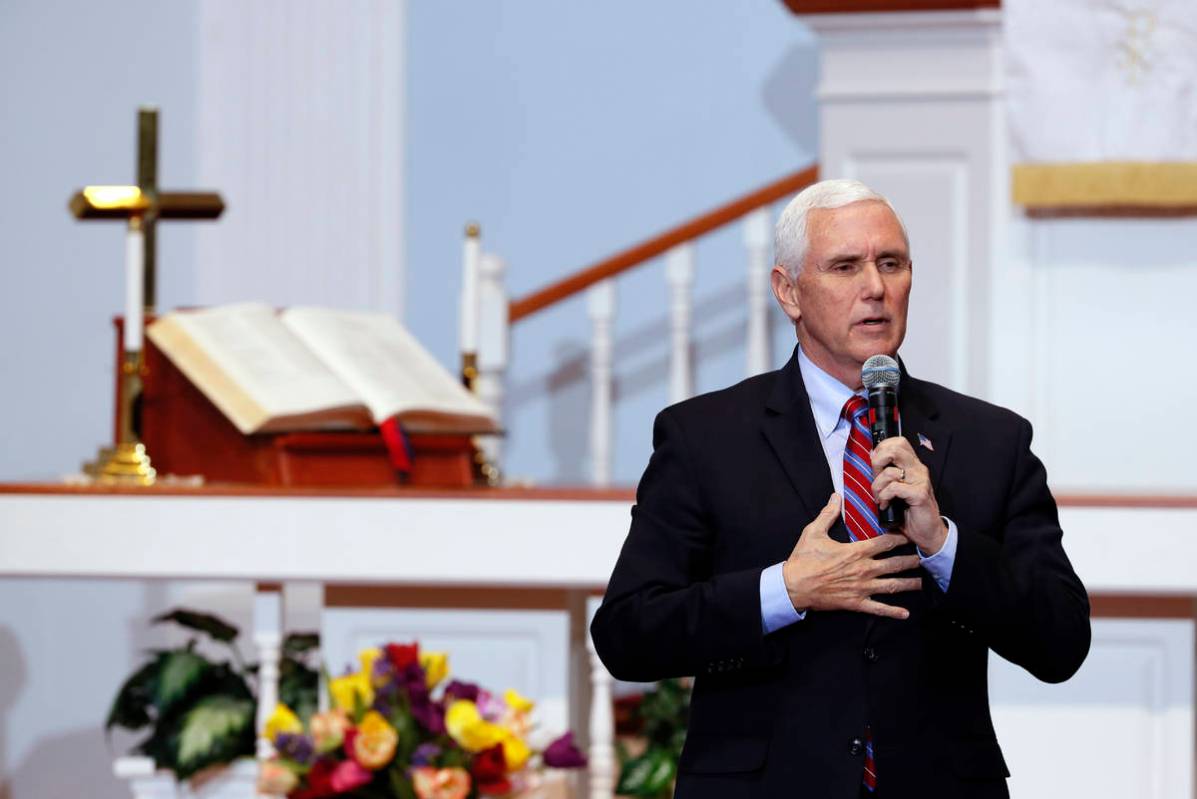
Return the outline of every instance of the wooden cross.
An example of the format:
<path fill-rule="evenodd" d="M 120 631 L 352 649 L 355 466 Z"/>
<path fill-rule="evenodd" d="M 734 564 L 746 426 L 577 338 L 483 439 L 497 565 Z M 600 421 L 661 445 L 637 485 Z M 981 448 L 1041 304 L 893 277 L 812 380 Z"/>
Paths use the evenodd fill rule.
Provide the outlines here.
<path fill-rule="evenodd" d="M 76 192 L 69 201 L 69 208 L 76 218 L 82 220 L 128 219 L 131 227 L 139 225 L 144 239 L 143 270 L 143 300 L 146 311 L 152 312 L 156 304 L 156 244 L 155 227 L 157 221 L 173 219 L 194 220 L 217 219 L 224 210 L 224 203 L 219 194 L 212 192 L 159 192 L 157 179 L 158 109 L 146 106 L 138 111 L 137 185 L 88 186 Z"/>

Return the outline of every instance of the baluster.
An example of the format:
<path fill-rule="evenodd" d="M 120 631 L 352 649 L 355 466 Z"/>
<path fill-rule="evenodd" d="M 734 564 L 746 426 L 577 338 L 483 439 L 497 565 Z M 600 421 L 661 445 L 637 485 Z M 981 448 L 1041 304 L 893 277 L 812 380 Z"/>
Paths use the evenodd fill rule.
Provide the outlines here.
<path fill-rule="evenodd" d="M 506 264 L 500 257 L 486 252 L 480 259 L 478 292 L 480 309 L 479 314 L 476 391 L 479 398 L 490 407 L 501 424 L 504 381 L 508 362 L 509 340 L 508 301 L 504 283 Z M 482 436 L 478 441 L 490 464 L 501 470 L 501 448 L 502 440 L 500 436 Z"/>
<path fill-rule="evenodd" d="M 254 631 L 253 640 L 257 650 L 259 664 L 258 681 L 258 702 L 256 722 L 257 737 L 256 756 L 259 761 L 269 760 L 276 753 L 273 744 L 265 735 L 266 724 L 279 701 L 279 681 L 282 635 L 282 615 L 281 592 L 278 586 L 259 586 L 255 595 L 253 614 Z"/>
<path fill-rule="evenodd" d="M 687 243 L 673 248 L 666 253 L 666 275 L 670 296 L 671 355 L 670 362 L 670 403 L 676 403 L 693 395 L 692 362 L 690 348 L 690 331 L 692 311 L 692 291 L 695 269 L 695 252 L 693 244 Z"/>
<path fill-rule="evenodd" d="M 591 431 L 592 481 L 596 486 L 607 486 L 611 480 L 612 396 L 613 319 L 616 307 L 615 284 L 609 279 L 597 284 L 589 290 L 588 311 L 592 326 L 591 371 L 592 394 Z"/>
<path fill-rule="evenodd" d="M 614 728 L 612 686 L 612 679 L 596 652 L 592 638 L 587 634 L 586 641 L 590 660 L 591 700 L 589 719 L 589 736 L 588 765 L 590 799 L 612 799 L 616 782 L 616 763 L 614 745 Z M 598 599 L 592 599 L 588 611 L 591 618 L 598 603 Z"/>
<path fill-rule="evenodd" d="M 747 372 L 749 376 L 768 371 L 771 363 L 768 322 L 770 302 L 769 277 L 771 271 L 772 215 L 768 206 L 749 213 L 744 219 L 744 240 L 748 256 L 747 283 Z"/>

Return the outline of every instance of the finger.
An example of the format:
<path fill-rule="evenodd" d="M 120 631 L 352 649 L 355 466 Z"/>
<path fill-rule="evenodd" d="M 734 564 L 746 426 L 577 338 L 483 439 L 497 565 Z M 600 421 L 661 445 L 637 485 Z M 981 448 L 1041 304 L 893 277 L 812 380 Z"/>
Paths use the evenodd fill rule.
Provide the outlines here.
<path fill-rule="evenodd" d="M 869 599 L 863 600 L 858 609 L 863 612 L 874 615 L 891 618 L 899 620 L 903 620 L 909 618 L 909 612 L 906 608 L 890 605 Z"/>
<path fill-rule="evenodd" d="M 922 578 L 888 578 L 870 581 L 868 591 L 871 596 L 922 590 Z"/>
<path fill-rule="evenodd" d="M 891 464 L 901 468 L 908 468 L 919 461 L 908 441 L 904 437 L 896 436 L 884 440 L 873 449 L 871 463 L 873 470 L 875 474 Z"/>
<path fill-rule="evenodd" d="M 872 572 L 873 576 L 877 576 L 905 571 L 917 568 L 920 564 L 920 559 L 918 555 L 909 555 L 905 556 L 899 556 L 875 561 L 875 566 Z"/>
<path fill-rule="evenodd" d="M 889 484 L 896 482 L 902 482 L 905 476 L 904 470 L 899 467 L 889 466 L 880 471 L 871 486 L 874 498 L 879 502 L 882 500 L 881 493 Z"/>
<path fill-rule="evenodd" d="M 888 533 L 855 543 L 861 557 L 873 557 L 910 542 L 908 538 L 901 534 Z"/>
<path fill-rule="evenodd" d="M 841 500 L 838 494 L 833 492 L 827 503 L 813 521 L 809 524 L 804 532 L 809 531 L 826 535 L 839 517 L 840 513 L 840 504 Z"/>
<path fill-rule="evenodd" d="M 879 507 L 883 507 L 882 502 L 887 505 L 895 498 L 906 500 L 909 505 L 921 505 L 928 493 L 923 483 L 914 484 L 899 482 L 891 482 L 875 497 Z"/>

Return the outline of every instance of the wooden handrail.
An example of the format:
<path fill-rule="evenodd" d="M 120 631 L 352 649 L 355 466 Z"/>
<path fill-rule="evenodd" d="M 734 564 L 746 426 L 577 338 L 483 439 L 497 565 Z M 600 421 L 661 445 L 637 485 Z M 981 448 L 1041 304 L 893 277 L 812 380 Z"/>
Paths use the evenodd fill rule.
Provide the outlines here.
<path fill-rule="evenodd" d="M 832 13 L 839 14 L 853 13 L 914 12 L 958 10 L 971 10 L 983 8 L 1001 8 L 1001 0 L 784 0 L 784 4 L 794 13 L 799 15 Z"/>
<path fill-rule="evenodd" d="M 619 253 L 604 259 L 569 276 L 511 302 L 509 306 L 509 323 L 513 324 L 545 308 L 571 296 L 601 281 L 618 275 L 678 245 L 696 238 L 737 219 L 763 206 L 797 192 L 818 180 L 818 166 L 811 166 L 767 185 Z"/>

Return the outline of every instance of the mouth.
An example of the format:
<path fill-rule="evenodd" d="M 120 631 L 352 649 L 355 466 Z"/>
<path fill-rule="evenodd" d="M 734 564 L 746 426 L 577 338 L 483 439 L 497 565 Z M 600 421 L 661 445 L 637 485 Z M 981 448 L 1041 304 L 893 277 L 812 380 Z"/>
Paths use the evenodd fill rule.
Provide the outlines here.
<path fill-rule="evenodd" d="M 887 317 L 877 316 L 872 317 L 867 317 L 858 321 L 856 325 L 871 329 L 875 328 L 879 328 L 889 324 L 889 320 Z"/>

